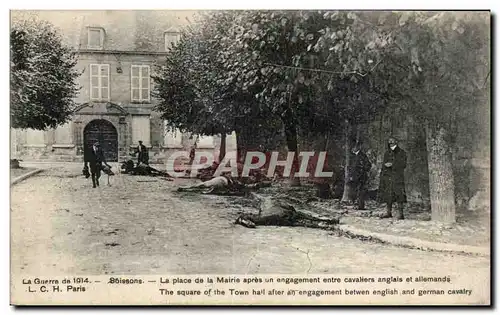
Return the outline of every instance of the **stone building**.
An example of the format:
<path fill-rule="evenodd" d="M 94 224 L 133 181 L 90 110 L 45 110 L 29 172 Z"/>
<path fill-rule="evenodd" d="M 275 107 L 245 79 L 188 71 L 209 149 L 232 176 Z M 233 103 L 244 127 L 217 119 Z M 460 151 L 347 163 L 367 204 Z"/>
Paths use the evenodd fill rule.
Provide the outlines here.
<path fill-rule="evenodd" d="M 152 96 L 153 82 L 150 77 L 155 63 L 160 62 L 164 59 L 171 45 L 179 39 L 181 27 L 187 24 L 195 11 L 60 11 L 12 12 L 13 17 L 30 14 L 42 20 L 47 20 L 56 26 L 63 36 L 63 40 L 75 50 L 78 56 L 77 69 L 83 73 L 79 78 L 80 91 L 75 100 L 78 105 L 70 122 L 53 130 L 40 131 L 34 130 L 12 130 L 11 139 L 11 157 L 27 160 L 36 160 L 41 159 L 67 161 L 83 161 L 83 147 L 99 139 L 109 161 L 122 161 L 129 158 L 129 153 L 137 146 L 140 139 L 150 150 L 150 158 L 152 162 L 163 162 L 174 150 L 189 149 L 198 137 L 198 149 L 219 151 L 220 137 L 203 137 L 167 130 L 165 123 L 153 109 L 156 101 Z M 227 151 L 236 149 L 234 134 L 227 137 Z"/>

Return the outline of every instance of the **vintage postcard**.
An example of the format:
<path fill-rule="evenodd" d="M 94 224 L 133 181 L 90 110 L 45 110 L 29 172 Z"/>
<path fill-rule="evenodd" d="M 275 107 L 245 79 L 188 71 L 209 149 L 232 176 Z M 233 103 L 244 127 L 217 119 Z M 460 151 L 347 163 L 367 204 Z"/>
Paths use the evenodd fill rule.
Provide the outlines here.
<path fill-rule="evenodd" d="M 491 141 L 491 11 L 195 10 L 11 10 L 10 15 L 10 165 L 11 305 L 491 305 L 491 211 L 490 207 Z"/>

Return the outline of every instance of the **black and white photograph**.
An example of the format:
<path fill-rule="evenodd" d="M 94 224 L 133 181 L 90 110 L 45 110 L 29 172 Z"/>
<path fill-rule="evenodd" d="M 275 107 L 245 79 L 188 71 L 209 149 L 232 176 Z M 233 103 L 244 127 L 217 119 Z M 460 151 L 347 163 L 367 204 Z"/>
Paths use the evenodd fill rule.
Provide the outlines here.
<path fill-rule="evenodd" d="M 491 11 L 295 10 L 10 10 L 10 243 L 11 305 L 45 304 L 149 304 L 228 305 L 311 304 L 490 305 L 491 241 Z"/>

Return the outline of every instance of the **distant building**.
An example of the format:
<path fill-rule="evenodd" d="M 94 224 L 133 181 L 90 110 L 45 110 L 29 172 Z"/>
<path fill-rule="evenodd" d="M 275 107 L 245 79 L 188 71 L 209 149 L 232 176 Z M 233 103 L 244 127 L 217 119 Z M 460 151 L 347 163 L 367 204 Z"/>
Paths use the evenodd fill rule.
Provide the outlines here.
<path fill-rule="evenodd" d="M 32 12 L 40 19 L 49 21 L 59 28 L 67 44 L 74 48 L 78 55 L 77 69 L 84 72 L 79 79 L 80 91 L 75 101 L 79 104 L 70 122 L 55 129 L 45 131 L 29 130 L 12 130 L 11 141 L 11 156 L 27 160 L 48 159 L 46 160 L 83 161 L 83 148 L 96 140 L 101 142 L 109 161 L 122 161 L 129 158 L 129 153 L 141 140 L 151 151 L 150 155 L 152 162 L 162 162 L 172 153 L 177 150 L 190 148 L 197 136 L 167 130 L 165 123 L 153 109 L 155 102 L 151 95 L 153 82 L 150 77 L 154 64 L 163 60 L 172 44 L 180 38 L 179 28 L 187 23 L 195 11 L 107 11 L 46 11 Z M 197 147 L 201 149 L 219 151 L 220 137 L 200 137 Z M 227 151 L 236 149 L 235 134 L 227 138 Z M 13 15 L 27 13 L 16 11 Z"/>

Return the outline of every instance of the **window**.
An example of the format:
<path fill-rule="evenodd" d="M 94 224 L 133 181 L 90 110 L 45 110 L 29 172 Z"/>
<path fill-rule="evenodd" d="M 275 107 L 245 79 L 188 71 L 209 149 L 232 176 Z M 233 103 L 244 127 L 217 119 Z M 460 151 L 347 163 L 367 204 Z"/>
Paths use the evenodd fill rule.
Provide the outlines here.
<path fill-rule="evenodd" d="M 103 49 L 104 39 L 104 30 L 101 28 L 88 28 L 88 41 L 87 43 L 88 49 Z"/>
<path fill-rule="evenodd" d="M 91 94 L 90 96 L 91 100 L 104 101 L 109 101 L 110 96 L 109 81 L 109 64 L 90 64 L 90 89 Z"/>
<path fill-rule="evenodd" d="M 175 31 L 168 31 L 167 33 L 166 31 L 164 35 L 165 39 L 165 50 L 167 51 L 169 50 L 171 46 L 175 45 L 180 39 L 180 33 Z"/>
<path fill-rule="evenodd" d="M 131 100 L 139 102 L 150 102 L 150 67 L 147 65 L 132 65 L 131 70 Z"/>
<path fill-rule="evenodd" d="M 138 141 L 143 141 L 143 144 L 148 147 L 150 146 L 150 136 L 151 134 L 150 119 L 149 115 L 134 115 L 131 120 L 132 134 L 132 142 L 134 146 L 138 144 Z"/>

